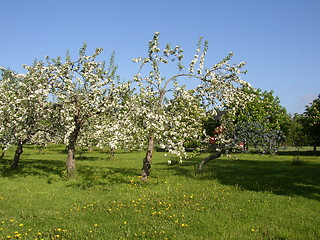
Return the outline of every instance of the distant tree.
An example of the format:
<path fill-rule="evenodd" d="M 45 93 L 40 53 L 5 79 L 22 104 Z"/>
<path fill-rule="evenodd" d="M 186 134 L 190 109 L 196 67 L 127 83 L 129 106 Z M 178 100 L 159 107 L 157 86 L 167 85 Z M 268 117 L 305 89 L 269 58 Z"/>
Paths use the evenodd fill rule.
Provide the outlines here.
<path fill-rule="evenodd" d="M 320 93 L 317 98 L 309 105 L 306 106 L 306 109 L 304 115 L 306 116 L 306 120 L 308 124 L 306 129 L 307 129 L 309 137 L 311 142 L 314 147 L 314 151 L 316 151 L 317 144 L 318 146 L 320 142 Z"/>
<path fill-rule="evenodd" d="M 222 118 L 227 126 L 228 130 L 232 129 L 232 133 L 228 133 L 234 136 L 233 138 L 240 142 L 245 143 L 245 150 L 250 146 L 254 147 L 260 151 L 272 153 L 276 151 L 279 144 L 285 140 L 285 137 L 288 133 L 290 122 L 290 118 L 285 109 L 280 104 L 279 98 L 274 96 L 272 91 L 269 92 L 251 88 L 246 90 L 252 97 L 249 101 L 243 102 L 231 103 L 226 109 L 226 113 Z"/>
<path fill-rule="evenodd" d="M 291 119 L 291 120 L 288 133 L 286 142 L 293 145 L 294 146 L 299 147 L 304 146 L 309 144 L 308 136 L 307 127 L 308 124 L 306 120 L 307 120 L 306 116 L 303 114 L 298 114 L 296 113 Z"/>

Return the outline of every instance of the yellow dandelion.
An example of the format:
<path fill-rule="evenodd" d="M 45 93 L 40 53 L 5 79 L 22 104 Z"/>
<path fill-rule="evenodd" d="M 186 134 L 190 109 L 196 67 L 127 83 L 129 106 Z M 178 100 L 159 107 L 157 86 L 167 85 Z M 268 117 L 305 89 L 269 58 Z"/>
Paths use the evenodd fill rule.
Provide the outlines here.
<path fill-rule="evenodd" d="M 256 230 L 252 228 L 251 231 L 252 232 L 254 232 Z"/>
<path fill-rule="evenodd" d="M 125 224 L 127 224 L 126 220 L 123 224 L 127 225 Z"/>

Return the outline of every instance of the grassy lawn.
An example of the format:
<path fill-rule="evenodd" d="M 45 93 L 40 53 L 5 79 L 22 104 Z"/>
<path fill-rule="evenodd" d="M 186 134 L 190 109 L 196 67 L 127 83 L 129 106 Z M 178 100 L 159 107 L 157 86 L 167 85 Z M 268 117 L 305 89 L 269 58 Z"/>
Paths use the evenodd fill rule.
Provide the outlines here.
<path fill-rule="evenodd" d="M 169 167 L 166 163 L 170 156 L 165 157 L 161 152 L 155 152 L 150 181 L 141 184 L 139 178 L 144 152 L 118 152 L 114 159 L 110 159 L 108 153 L 97 150 L 92 152 L 78 151 L 77 167 L 78 173 L 76 179 L 66 179 L 65 174 L 65 166 L 66 154 L 63 146 L 50 146 L 39 153 L 35 147 L 27 146 L 22 156 L 20 169 L 16 171 L 7 170 L 13 155 L 12 149 L 0 162 L 0 239 L 184 239 L 320 239 L 320 157 L 304 149 L 298 152 L 294 149 L 289 149 L 274 156 L 251 154 L 243 154 L 222 157 L 209 163 L 200 174 L 195 174 L 195 166 L 206 154 Z M 292 162 L 299 154 L 298 162 Z"/>

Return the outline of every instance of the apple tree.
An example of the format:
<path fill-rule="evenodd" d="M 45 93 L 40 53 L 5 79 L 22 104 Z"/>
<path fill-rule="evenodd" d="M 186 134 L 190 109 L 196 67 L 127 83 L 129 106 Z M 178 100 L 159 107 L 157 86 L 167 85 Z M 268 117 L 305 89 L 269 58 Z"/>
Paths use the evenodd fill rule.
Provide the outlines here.
<path fill-rule="evenodd" d="M 213 65 L 209 68 L 205 67 L 205 59 L 208 47 L 208 43 L 200 38 L 193 59 L 186 68 L 183 62 L 184 57 L 182 48 L 178 45 L 174 47 L 167 43 L 161 51 L 159 40 L 159 33 L 157 32 L 149 43 L 147 56 L 135 59 L 132 61 L 139 63 L 140 67 L 138 73 L 133 77 L 138 86 L 137 104 L 134 113 L 136 118 L 140 120 L 141 131 L 143 131 L 147 145 L 147 151 L 143 163 L 141 180 L 146 181 L 150 174 L 153 153 L 155 142 L 163 143 L 167 148 L 169 152 L 173 153 L 182 158 L 187 156 L 185 149 L 184 144 L 188 139 L 197 139 L 201 140 L 205 134 L 202 127 L 203 121 L 203 117 L 207 114 L 216 114 L 215 108 L 226 105 L 230 102 L 243 101 L 248 97 L 242 90 L 245 87 L 250 87 L 248 83 L 240 78 L 241 74 L 246 73 L 242 69 L 245 63 L 235 64 L 229 63 L 234 53 L 231 53 L 218 63 Z M 170 64 L 177 64 L 175 74 L 172 68 L 162 69 Z"/>
<path fill-rule="evenodd" d="M 59 124 L 59 131 L 62 141 L 67 145 L 68 157 L 66 164 L 68 176 L 75 175 L 76 169 L 76 160 L 75 156 L 77 143 L 90 140 L 93 143 L 97 137 L 93 133 L 97 126 L 105 123 L 100 119 L 106 119 L 105 117 L 101 118 L 100 116 L 109 116 L 110 119 L 119 112 L 119 107 L 124 98 L 123 95 L 127 93 L 129 88 L 129 83 L 120 83 L 116 75 L 116 71 L 117 67 L 114 62 L 114 55 L 111 56 L 108 69 L 104 61 L 99 61 L 98 58 L 102 51 L 102 48 L 97 48 L 92 55 L 86 55 L 86 44 L 79 50 L 79 56 L 77 60 L 72 61 L 68 53 L 64 61 L 59 57 L 55 59 L 46 58 L 48 67 L 53 76 L 50 81 L 51 89 L 51 100 L 54 105 Z"/>
<path fill-rule="evenodd" d="M 36 62 L 31 66 L 23 66 L 26 70 L 26 74 L 18 74 L 10 70 L 2 69 L 2 73 L 0 85 L 0 116 L 1 120 L 0 133 L 1 145 L 5 148 L 12 144 L 16 144 L 16 149 L 13 161 L 11 165 L 11 169 L 16 169 L 19 163 L 20 157 L 23 152 L 23 145 L 27 143 L 32 143 L 42 145 L 51 140 L 54 133 L 50 120 L 52 116 L 52 105 L 49 100 L 49 85 L 47 79 L 50 78 L 50 74 L 41 62 Z"/>

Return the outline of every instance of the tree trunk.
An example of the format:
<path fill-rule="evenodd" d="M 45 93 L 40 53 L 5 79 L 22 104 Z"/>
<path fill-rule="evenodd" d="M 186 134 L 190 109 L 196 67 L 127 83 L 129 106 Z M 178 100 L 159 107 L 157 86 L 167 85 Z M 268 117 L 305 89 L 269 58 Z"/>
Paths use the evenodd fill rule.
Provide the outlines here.
<path fill-rule="evenodd" d="M 68 146 L 68 158 L 66 163 L 67 171 L 69 177 L 74 176 L 76 172 L 76 168 L 75 153 L 75 148 L 70 147 L 70 149 Z"/>
<path fill-rule="evenodd" d="M 21 154 L 23 153 L 23 144 L 25 144 L 21 141 L 18 141 L 17 146 L 15 153 L 14 158 L 11 165 L 10 169 L 13 170 L 17 169 L 18 167 L 19 162 Z"/>
<path fill-rule="evenodd" d="M 114 159 L 115 153 L 115 149 L 114 148 L 110 148 L 110 159 Z"/>
<path fill-rule="evenodd" d="M 313 149 L 314 152 L 316 152 L 317 146 L 318 145 L 314 144 Z"/>
<path fill-rule="evenodd" d="M 73 132 L 70 136 L 69 139 L 69 143 L 67 147 L 68 153 L 68 158 L 66 163 L 67 171 L 68 176 L 71 177 L 75 175 L 76 173 L 76 161 L 75 157 L 76 151 L 76 147 L 75 149 L 77 139 L 79 134 L 80 129 L 80 125 L 77 125 Z"/>
<path fill-rule="evenodd" d="M 146 157 L 143 159 L 143 163 L 141 179 L 143 181 L 147 181 L 148 178 L 150 174 L 150 172 L 152 161 L 152 156 L 154 148 L 154 138 L 153 136 L 149 136 L 148 141 L 148 149 L 146 153 Z"/>
<path fill-rule="evenodd" d="M 221 152 L 214 152 L 214 153 L 210 155 L 201 161 L 199 165 L 198 164 L 198 168 L 197 171 L 200 172 L 205 164 L 211 160 L 218 158 L 221 156 Z"/>

